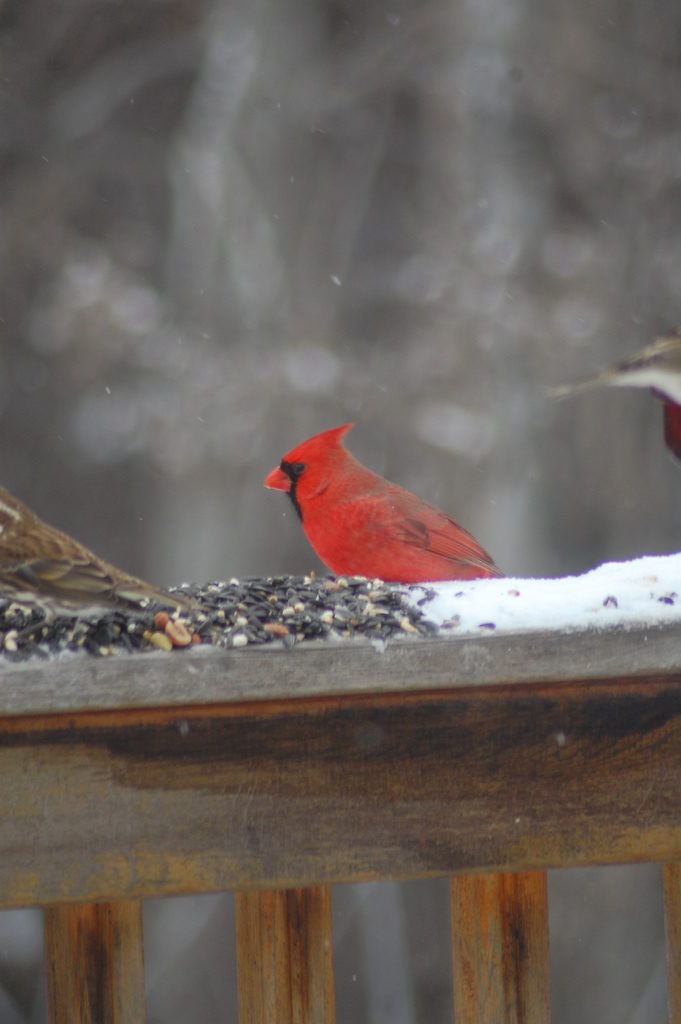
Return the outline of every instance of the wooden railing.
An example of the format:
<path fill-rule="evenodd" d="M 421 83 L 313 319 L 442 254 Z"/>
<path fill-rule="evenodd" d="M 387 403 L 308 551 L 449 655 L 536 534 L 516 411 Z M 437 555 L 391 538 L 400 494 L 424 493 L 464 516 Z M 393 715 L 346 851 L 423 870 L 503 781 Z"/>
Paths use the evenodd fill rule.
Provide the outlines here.
<path fill-rule="evenodd" d="M 457 1024 L 544 1024 L 550 1020 L 546 868 L 656 860 L 664 865 L 670 1022 L 681 1024 L 681 627 L 633 631 L 395 642 L 381 653 L 365 643 L 306 643 L 290 652 L 268 648 L 96 659 L 81 657 L 0 668 L 0 907 L 44 906 L 50 1021 L 138 1024 L 145 1018 L 141 902 L 144 897 L 235 889 L 240 1024 L 334 1021 L 330 884 L 381 878 L 451 877 L 455 1017 Z"/>

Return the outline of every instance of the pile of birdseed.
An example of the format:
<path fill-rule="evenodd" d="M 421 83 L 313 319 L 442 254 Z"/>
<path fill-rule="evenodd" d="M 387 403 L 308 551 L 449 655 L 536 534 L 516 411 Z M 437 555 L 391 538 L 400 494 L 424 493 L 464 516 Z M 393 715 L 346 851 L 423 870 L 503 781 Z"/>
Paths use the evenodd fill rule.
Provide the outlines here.
<path fill-rule="evenodd" d="M 379 642 L 396 637 L 416 634 L 432 635 L 438 628 L 407 602 L 405 591 L 380 581 L 357 577 L 278 576 L 209 583 L 201 586 L 185 584 L 176 591 L 191 602 L 189 608 L 169 612 L 152 603 L 142 610 L 90 610 L 71 615 L 50 615 L 44 606 L 22 604 L 0 596 L 0 653 L 14 662 L 37 656 L 45 658 L 58 653 L 84 651 L 99 656 L 140 651 L 184 649 L 200 643 L 229 649 L 278 641 L 287 649 L 304 640 L 363 636 Z"/>

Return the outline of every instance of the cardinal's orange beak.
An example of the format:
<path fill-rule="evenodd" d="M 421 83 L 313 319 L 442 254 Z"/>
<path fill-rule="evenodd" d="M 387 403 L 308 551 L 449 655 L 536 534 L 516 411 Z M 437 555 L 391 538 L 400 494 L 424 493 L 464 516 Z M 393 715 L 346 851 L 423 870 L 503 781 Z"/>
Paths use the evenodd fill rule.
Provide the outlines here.
<path fill-rule="evenodd" d="M 291 480 L 288 475 L 284 473 L 280 467 L 275 467 L 267 476 L 264 482 L 264 486 L 268 488 L 282 491 L 288 493 L 291 488 Z"/>

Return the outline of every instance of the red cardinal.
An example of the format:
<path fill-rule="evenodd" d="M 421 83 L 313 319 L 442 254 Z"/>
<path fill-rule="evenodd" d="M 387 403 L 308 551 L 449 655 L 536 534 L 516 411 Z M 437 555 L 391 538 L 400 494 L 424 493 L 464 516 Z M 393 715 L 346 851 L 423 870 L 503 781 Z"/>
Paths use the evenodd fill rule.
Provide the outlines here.
<path fill-rule="evenodd" d="M 307 440 L 286 454 L 278 467 L 272 470 L 265 479 L 265 487 L 287 492 L 301 520 L 306 536 L 322 561 L 336 574 L 368 576 L 401 583 L 502 576 L 501 571 L 474 538 L 447 515 L 398 485 L 391 483 L 362 465 L 343 447 L 342 439 L 354 424 L 350 423 L 326 431 Z"/>
<path fill-rule="evenodd" d="M 663 401 L 665 443 L 677 459 L 681 459 L 681 329 L 660 338 L 629 359 L 586 380 L 552 389 L 552 393 L 557 397 L 578 392 L 602 385 L 643 387 L 648 388 Z"/>

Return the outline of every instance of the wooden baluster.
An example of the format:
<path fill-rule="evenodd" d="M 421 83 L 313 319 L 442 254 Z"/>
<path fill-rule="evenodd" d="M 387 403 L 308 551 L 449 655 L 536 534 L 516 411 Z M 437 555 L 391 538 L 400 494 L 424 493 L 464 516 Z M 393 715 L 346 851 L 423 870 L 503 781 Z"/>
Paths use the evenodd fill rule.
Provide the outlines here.
<path fill-rule="evenodd" d="M 240 1024 L 335 1024 L 335 1012 L 331 910 L 331 891 L 329 887 L 273 891 L 244 891 L 236 894 L 237 961 Z"/>
<path fill-rule="evenodd" d="M 138 901 L 121 901 L 112 903 L 50 905 L 45 910 L 45 934 L 50 1024 L 143 1024 L 145 1018 L 142 904 Z"/>
<path fill-rule="evenodd" d="M 544 872 L 454 876 L 451 882 L 452 908 L 455 1024 L 548 1024 L 550 1020 L 550 974 L 546 877 Z"/>
<path fill-rule="evenodd" d="M 669 1024 L 681 1024 L 681 863 L 674 862 L 663 864 L 662 869 L 665 913 L 666 953 L 667 964 L 667 991 Z"/>

